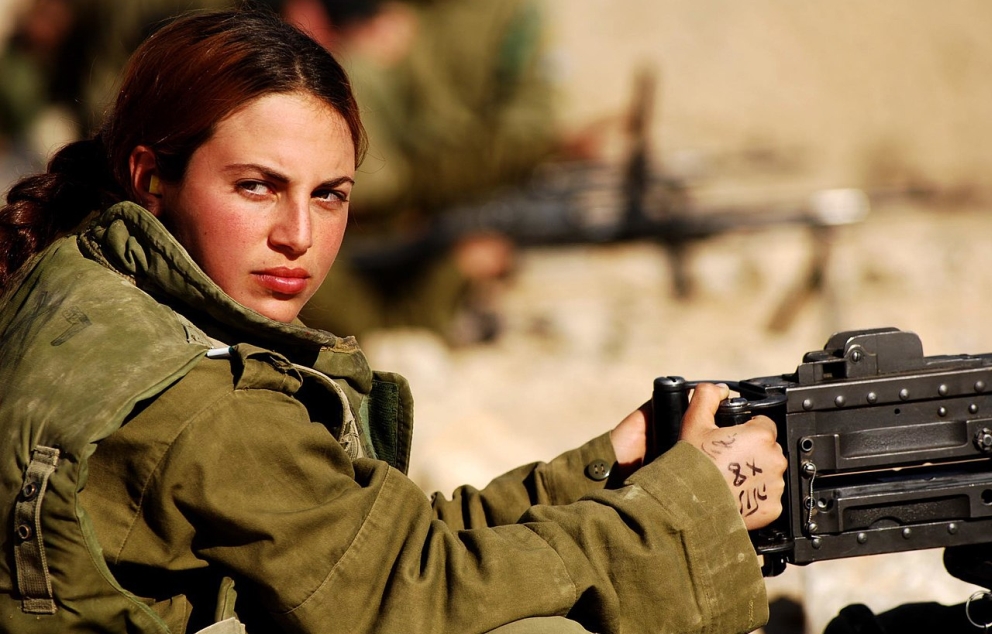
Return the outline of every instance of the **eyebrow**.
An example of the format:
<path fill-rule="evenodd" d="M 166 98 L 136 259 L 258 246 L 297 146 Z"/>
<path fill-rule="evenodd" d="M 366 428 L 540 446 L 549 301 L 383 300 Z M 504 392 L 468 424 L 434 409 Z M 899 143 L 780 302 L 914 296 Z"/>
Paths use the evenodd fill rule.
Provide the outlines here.
<path fill-rule="evenodd" d="M 248 169 L 256 170 L 268 178 L 283 184 L 290 182 L 289 177 L 262 165 L 251 163 L 238 163 L 227 165 L 224 169 L 225 172 L 230 172 Z M 354 179 L 347 176 L 342 176 L 337 178 L 322 182 L 320 187 L 335 187 L 345 183 L 354 184 Z"/>

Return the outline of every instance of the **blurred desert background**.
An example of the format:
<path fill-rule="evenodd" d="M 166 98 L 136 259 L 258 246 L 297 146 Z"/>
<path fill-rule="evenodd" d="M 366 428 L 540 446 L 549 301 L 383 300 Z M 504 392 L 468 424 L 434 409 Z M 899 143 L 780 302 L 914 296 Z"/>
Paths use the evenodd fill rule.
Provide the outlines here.
<path fill-rule="evenodd" d="M 666 251 L 651 242 L 522 250 L 515 275 L 501 288 L 498 303 L 504 331 L 494 342 L 453 348 L 431 332 L 409 330 L 377 331 L 362 341 L 374 366 L 406 374 L 416 395 L 417 422 L 411 475 L 427 490 L 449 491 L 459 484 L 483 485 L 493 476 L 524 462 L 549 458 L 606 430 L 648 398 L 654 376 L 676 374 L 692 379 L 732 380 L 792 372 L 805 351 L 819 349 L 833 331 L 890 325 L 920 334 L 926 355 L 992 352 L 992 331 L 982 327 L 992 310 L 992 251 L 988 248 L 992 217 L 992 4 L 979 0 L 895 0 L 808 2 L 781 0 L 544 0 L 563 125 L 575 127 L 608 123 L 629 108 L 636 74 L 648 68 L 658 79 L 650 131 L 652 167 L 687 182 L 694 200 L 747 202 L 759 208 L 770 201 L 801 200 L 824 188 L 862 188 L 871 198 L 871 211 L 863 220 L 833 228 L 821 286 L 812 294 L 800 294 L 819 235 L 796 225 L 719 236 L 690 246 L 685 260 L 693 285 L 691 296 L 676 298 Z M 843 605 L 861 601 L 877 611 L 910 601 L 964 602 L 975 589 L 946 575 L 937 550 L 793 567 L 768 583 L 771 598 L 787 596 L 805 605 L 808 632 L 819 632 Z M 607 155 L 621 161 L 626 145 L 618 133 L 607 145 Z M 923 187 L 933 195 L 923 199 L 891 194 Z M 10 16 L 21 0 L 0 0 L 0 16 Z"/>
<path fill-rule="evenodd" d="M 451 350 L 425 332 L 383 333 L 365 342 L 374 363 L 406 373 L 416 393 L 417 422 L 412 475 L 428 489 L 446 491 L 465 482 L 481 487 L 492 476 L 523 461 L 545 459 L 606 429 L 647 398 L 654 376 L 676 374 L 691 378 L 738 379 L 793 371 L 806 351 L 820 348 L 833 331 L 889 325 L 920 334 L 926 355 L 992 351 L 992 331 L 982 327 L 990 313 L 992 197 L 992 5 L 975 0 L 935 3 L 924 0 L 793 2 L 786 0 L 547 0 L 565 120 L 578 126 L 628 108 L 637 71 L 652 68 L 659 79 L 650 138 L 655 166 L 692 183 L 697 200 L 763 201 L 801 198 L 820 188 L 861 187 L 870 192 L 913 186 L 931 186 L 941 194 L 928 201 L 877 197 L 865 221 L 835 228 L 822 291 L 794 303 L 785 327 L 770 329 L 773 316 L 803 284 L 816 237 L 806 228 L 786 227 L 720 237 L 691 246 L 686 258 L 695 290 L 688 300 L 674 298 L 667 255 L 653 243 L 525 250 L 516 276 L 500 298 L 507 330 L 494 344 Z M 796 566 L 768 582 L 771 597 L 785 595 L 804 603 L 808 632 L 819 632 L 842 606 L 859 601 L 878 611 L 909 601 L 964 602 L 975 589 L 946 574 L 938 550 Z"/>

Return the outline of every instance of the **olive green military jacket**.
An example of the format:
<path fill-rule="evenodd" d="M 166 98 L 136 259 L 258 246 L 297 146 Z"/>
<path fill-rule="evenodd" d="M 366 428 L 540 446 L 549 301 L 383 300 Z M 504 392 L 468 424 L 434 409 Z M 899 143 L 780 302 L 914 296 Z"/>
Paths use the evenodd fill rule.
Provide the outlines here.
<path fill-rule="evenodd" d="M 354 342 L 297 325 L 273 322 L 232 302 L 200 271 L 156 219 L 135 204 L 113 206 L 80 235 L 64 239 L 41 256 L 0 304 L 0 432 L 6 457 L 0 463 L 0 547 L 0 632 L 192 631 L 236 612 L 250 632 L 482 632 L 528 616 L 567 615 L 594 632 L 744 632 L 760 626 L 768 616 L 762 577 L 736 505 L 720 474 L 700 451 L 682 443 L 620 484 L 588 477 L 587 464 L 616 460 L 606 435 L 546 463 L 520 467 L 480 490 L 465 488 L 430 501 L 404 474 L 412 404 L 400 378 L 371 372 Z M 117 590 L 128 606 L 104 598 L 107 587 Z"/>

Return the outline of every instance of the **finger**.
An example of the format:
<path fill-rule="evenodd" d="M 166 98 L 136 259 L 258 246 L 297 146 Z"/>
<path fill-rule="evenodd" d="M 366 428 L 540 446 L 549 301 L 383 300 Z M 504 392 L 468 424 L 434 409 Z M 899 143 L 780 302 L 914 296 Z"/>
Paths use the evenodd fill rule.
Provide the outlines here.
<path fill-rule="evenodd" d="M 743 425 L 752 429 L 761 431 L 764 433 L 770 434 L 772 440 L 777 439 L 777 425 L 768 416 L 760 415 L 752 418 Z"/>
<path fill-rule="evenodd" d="M 700 383 L 694 389 L 687 411 L 687 415 L 702 412 L 712 418 L 716 413 L 721 401 L 729 397 L 730 391 L 727 385 L 723 384 Z"/>
<path fill-rule="evenodd" d="M 781 445 L 776 441 L 777 435 L 777 426 L 771 419 L 765 416 L 757 416 L 737 427 L 741 430 L 746 430 L 752 441 L 754 449 L 760 453 L 772 473 L 783 474 L 787 467 L 787 460 L 784 455 Z"/>
<path fill-rule="evenodd" d="M 639 466 L 645 458 L 647 446 L 647 426 L 651 418 L 651 402 L 649 401 L 623 419 L 610 433 L 610 437 L 618 463 L 622 466 Z"/>
<path fill-rule="evenodd" d="M 687 439 L 716 427 L 714 417 L 722 400 L 726 399 L 730 393 L 729 388 L 723 384 L 699 383 L 694 390 L 689 405 L 683 418 L 680 438 Z"/>

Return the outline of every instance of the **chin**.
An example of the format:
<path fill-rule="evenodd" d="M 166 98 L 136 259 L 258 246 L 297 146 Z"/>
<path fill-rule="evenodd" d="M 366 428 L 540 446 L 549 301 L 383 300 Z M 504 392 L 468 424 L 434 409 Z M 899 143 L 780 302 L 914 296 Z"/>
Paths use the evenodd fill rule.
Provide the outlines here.
<path fill-rule="evenodd" d="M 277 296 L 270 293 L 255 293 L 250 291 L 234 292 L 227 290 L 228 296 L 241 305 L 274 321 L 288 323 L 296 319 L 305 302 L 303 295 L 287 295 Z M 309 300 L 309 295 L 305 298 Z"/>
<path fill-rule="evenodd" d="M 292 306 L 278 301 L 274 306 L 272 302 L 264 305 L 248 306 L 249 308 L 272 320 L 279 322 L 287 323 L 291 322 L 297 318 L 300 309 L 294 303 Z"/>
<path fill-rule="evenodd" d="M 287 323 L 294 321 L 297 317 L 299 311 L 285 311 L 283 312 L 263 312 L 262 314 L 270 319 L 278 322 Z"/>

